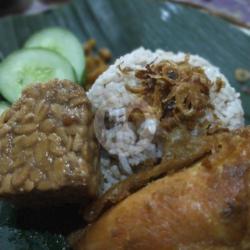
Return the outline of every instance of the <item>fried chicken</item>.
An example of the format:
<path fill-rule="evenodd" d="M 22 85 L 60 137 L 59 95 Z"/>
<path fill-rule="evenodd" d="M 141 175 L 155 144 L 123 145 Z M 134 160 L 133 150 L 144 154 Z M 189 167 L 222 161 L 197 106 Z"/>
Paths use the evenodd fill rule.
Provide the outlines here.
<path fill-rule="evenodd" d="M 193 166 L 153 182 L 130 196 L 108 211 L 96 222 L 88 227 L 73 244 L 75 250 L 152 250 L 202 250 L 229 250 L 250 249 L 250 219 L 249 202 L 250 180 L 250 128 L 245 128 L 232 133 L 223 133 L 215 135 L 212 141 L 210 154 L 197 162 Z"/>

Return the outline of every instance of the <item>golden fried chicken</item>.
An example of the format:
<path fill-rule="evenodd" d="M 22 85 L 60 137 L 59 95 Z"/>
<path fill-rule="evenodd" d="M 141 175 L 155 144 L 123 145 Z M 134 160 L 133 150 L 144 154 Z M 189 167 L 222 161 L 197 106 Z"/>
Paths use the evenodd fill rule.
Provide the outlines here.
<path fill-rule="evenodd" d="M 211 153 L 197 162 L 191 167 L 153 182 L 139 191 L 133 194 L 108 211 L 96 222 L 88 227 L 73 245 L 75 250 L 159 250 L 229 250 L 250 249 L 250 213 L 249 206 L 250 176 L 250 127 L 231 133 L 224 133 L 214 136 L 211 145 Z"/>

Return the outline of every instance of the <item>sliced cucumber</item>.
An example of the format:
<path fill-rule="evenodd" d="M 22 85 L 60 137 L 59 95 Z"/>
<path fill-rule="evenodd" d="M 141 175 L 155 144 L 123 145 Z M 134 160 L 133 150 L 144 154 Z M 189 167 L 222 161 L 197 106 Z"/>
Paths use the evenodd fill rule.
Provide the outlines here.
<path fill-rule="evenodd" d="M 57 27 L 51 27 L 53 28 L 48 28 L 40 31 L 36 33 L 28 39 L 24 46 L 26 48 L 39 48 L 39 47 L 43 48 L 50 49 L 60 54 L 66 58 L 72 65 L 76 73 L 78 83 L 82 83 L 85 64 L 84 54 L 82 45 L 79 41 L 76 36 L 69 31 L 65 29 Z"/>
<path fill-rule="evenodd" d="M 10 104 L 4 101 L 0 101 L 0 115 L 7 109 L 10 107 Z"/>
<path fill-rule="evenodd" d="M 72 81 L 76 81 L 74 71 L 72 67 L 67 60 L 58 54 L 52 51 L 43 49 L 22 49 L 11 54 L 4 60 L 0 66 L 0 90 L 2 94 L 8 101 L 12 103 L 18 99 L 21 95 L 22 90 L 28 85 L 34 83 L 42 82 L 46 82 L 49 80 L 57 78 L 58 79 L 67 79 Z"/>

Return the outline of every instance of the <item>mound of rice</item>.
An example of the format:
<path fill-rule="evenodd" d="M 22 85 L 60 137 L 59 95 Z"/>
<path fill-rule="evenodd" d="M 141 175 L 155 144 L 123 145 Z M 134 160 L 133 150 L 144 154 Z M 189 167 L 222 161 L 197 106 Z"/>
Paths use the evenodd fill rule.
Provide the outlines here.
<path fill-rule="evenodd" d="M 133 172 L 133 167 L 151 158 L 160 158 L 162 154 L 161 150 L 154 141 L 153 137 L 158 125 L 158 121 L 153 119 L 146 119 L 139 129 L 140 134 L 140 138 L 137 137 L 138 132 L 126 119 L 126 112 L 132 104 L 136 103 L 138 96 L 127 90 L 126 85 L 137 86 L 140 84 L 138 80 L 135 76 L 135 71 L 143 69 L 148 65 L 152 63 L 156 64 L 166 60 L 176 62 L 182 62 L 185 58 L 187 54 L 180 52 L 176 54 L 159 50 L 155 52 L 140 48 L 120 58 L 105 72 L 99 77 L 87 94 L 93 106 L 95 112 L 100 114 L 104 121 L 107 111 L 113 126 L 105 129 L 105 122 L 96 121 L 102 128 L 97 131 L 99 139 L 105 134 L 105 142 L 100 141 L 106 151 L 103 155 L 101 161 L 102 169 L 105 181 L 105 190 L 115 183 L 125 178 Z M 214 107 L 214 112 L 217 117 L 224 128 L 235 129 L 244 125 L 244 114 L 241 103 L 239 94 L 230 85 L 225 76 L 221 73 L 219 69 L 203 58 L 196 55 L 189 55 L 189 63 L 193 66 L 202 68 L 207 77 L 212 83 L 209 94 L 210 100 Z M 216 81 L 219 77 L 224 83 L 220 91 L 216 91 Z M 130 74 L 121 74 L 120 68 L 130 68 Z M 213 117 L 207 112 L 207 118 L 211 120 Z M 113 158 L 119 159 L 113 162 Z"/>

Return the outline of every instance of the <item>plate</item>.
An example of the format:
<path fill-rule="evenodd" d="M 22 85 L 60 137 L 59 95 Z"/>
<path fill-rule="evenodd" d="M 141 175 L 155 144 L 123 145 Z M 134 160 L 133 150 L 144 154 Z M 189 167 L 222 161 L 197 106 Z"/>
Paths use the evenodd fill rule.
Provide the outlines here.
<path fill-rule="evenodd" d="M 183 51 L 201 55 L 216 65 L 220 67 L 222 72 L 227 76 L 233 86 L 239 91 L 242 86 L 234 79 L 234 72 L 236 68 L 250 68 L 250 37 L 231 24 L 221 19 L 185 6 L 153 0 L 125 0 L 121 1 L 113 0 L 75 0 L 71 4 L 34 16 L 22 16 L 8 17 L 0 20 L 0 55 L 2 59 L 15 49 L 20 48 L 28 37 L 36 31 L 42 28 L 52 26 L 61 26 L 72 30 L 79 38 L 83 42 L 89 38 L 95 38 L 100 47 L 108 47 L 112 52 L 115 58 L 140 46 L 152 49 L 160 48 L 173 51 Z M 68 249 L 65 236 L 72 230 L 82 226 L 76 208 L 58 208 L 47 210 L 41 209 L 37 211 L 23 210 L 17 210 L 8 203 L 0 202 L 0 250 L 57 250 Z M 250 124 L 250 98 L 245 92 L 241 96 L 246 115 L 247 124 Z"/>

